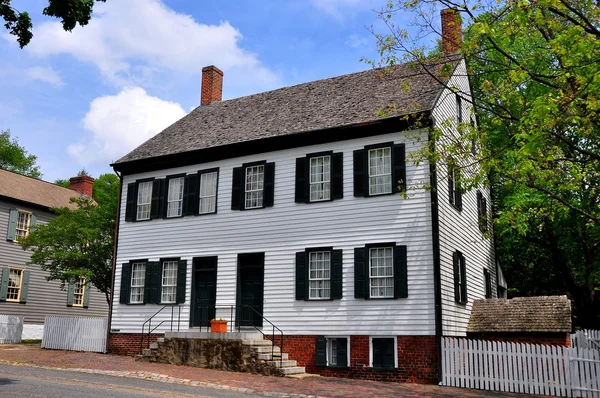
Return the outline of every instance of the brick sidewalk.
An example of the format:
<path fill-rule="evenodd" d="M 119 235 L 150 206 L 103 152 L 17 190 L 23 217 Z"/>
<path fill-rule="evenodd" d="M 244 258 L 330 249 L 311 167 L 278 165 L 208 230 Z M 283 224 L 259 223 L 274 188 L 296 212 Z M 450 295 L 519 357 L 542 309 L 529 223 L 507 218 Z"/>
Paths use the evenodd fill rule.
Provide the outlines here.
<path fill-rule="evenodd" d="M 19 365 L 66 369 L 119 376 L 139 378 L 172 383 L 185 384 L 244 392 L 251 392 L 263 395 L 286 397 L 310 396 L 327 397 L 479 397 L 525 397 L 525 394 L 514 394 L 405 383 L 388 383 L 337 378 L 312 377 L 299 380 L 280 377 L 270 377 L 257 375 L 152 363 L 137 362 L 130 357 L 80 352 L 49 350 L 43 350 L 37 345 L 0 345 L 0 361 Z"/>

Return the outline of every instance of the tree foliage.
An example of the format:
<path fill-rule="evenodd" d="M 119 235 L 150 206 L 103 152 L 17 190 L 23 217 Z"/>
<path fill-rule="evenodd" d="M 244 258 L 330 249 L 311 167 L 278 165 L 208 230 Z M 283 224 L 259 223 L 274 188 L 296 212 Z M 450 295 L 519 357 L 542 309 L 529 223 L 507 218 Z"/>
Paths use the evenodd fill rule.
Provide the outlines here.
<path fill-rule="evenodd" d="M 60 18 L 64 31 L 72 31 L 78 23 L 81 26 L 87 25 L 91 17 L 94 4 L 94 0 L 71 0 L 67 1 L 63 0 L 48 0 L 48 6 L 44 8 L 43 14 L 52 17 Z M 5 26 L 9 33 L 15 36 L 21 48 L 25 47 L 31 40 L 33 36 L 32 30 L 33 26 L 29 13 L 25 11 L 20 11 L 11 6 L 11 0 L 0 0 L 0 16 L 5 20 Z M 104 2 L 106 0 L 95 0 Z"/>
<path fill-rule="evenodd" d="M 105 294 L 108 303 L 110 298 L 112 277 L 113 248 L 116 225 L 116 217 L 119 189 L 119 180 L 114 174 L 104 174 L 94 181 L 93 194 L 93 200 L 81 197 L 73 200 L 77 205 L 77 209 L 70 209 L 66 207 L 53 209 L 57 216 L 46 224 L 33 227 L 31 233 L 20 243 L 24 249 L 32 249 L 31 264 L 36 264 L 49 273 L 48 280 L 58 280 L 66 284 L 75 278 L 84 277 L 94 285 L 97 289 Z"/>
<path fill-rule="evenodd" d="M 498 253 L 509 283 L 516 288 L 516 294 L 568 293 L 574 301 L 578 325 L 600 328 L 600 300 L 597 296 L 600 282 L 600 208 L 599 204 L 600 136 L 600 7 L 592 0 L 489 1 L 458 2 L 443 0 L 414 0 L 409 2 L 390 2 L 380 15 L 390 29 L 386 34 L 377 34 L 382 62 L 388 65 L 407 59 L 420 63 L 431 55 L 424 35 L 441 32 L 437 24 L 439 8 L 454 8 L 460 13 L 466 31 L 460 51 L 466 59 L 473 92 L 472 100 L 478 112 L 479 129 L 463 126 L 463 135 L 436 147 L 437 153 L 422 153 L 431 160 L 438 161 L 448 154 L 463 157 L 462 165 L 476 163 L 463 174 L 463 186 L 474 186 L 491 177 L 495 190 L 496 229 L 498 238 Z M 398 12 L 407 10 L 413 13 L 420 32 L 413 37 L 393 23 Z M 474 160 L 466 149 L 471 139 L 477 139 L 480 150 Z"/>
<path fill-rule="evenodd" d="M 41 178 L 42 175 L 39 168 L 36 164 L 37 156 L 29 154 L 25 148 L 20 146 L 17 138 L 11 138 L 10 130 L 0 131 L 0 168 L 6 170 L 31 177 L 36 178 Z"/>

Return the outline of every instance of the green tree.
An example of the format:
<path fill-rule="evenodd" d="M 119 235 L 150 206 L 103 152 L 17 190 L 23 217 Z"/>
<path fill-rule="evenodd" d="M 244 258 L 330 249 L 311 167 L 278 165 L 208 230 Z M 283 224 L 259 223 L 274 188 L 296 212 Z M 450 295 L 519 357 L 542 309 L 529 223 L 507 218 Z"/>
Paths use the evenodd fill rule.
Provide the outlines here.
<path fill-rule="evenodd" d="M 20 146 L 17 137 L 11 139 L 10 130 L 0 131 L 0 168 L 6 170 L 38 179 L 42 176 L 39 167 L 36 163 L 37 157 L 28 153 L 25 148 Z"/>
<path fill-rule="evenodd" d="M 54 181 L 54 184 L 57 185 L 61 186 L 65 188 L 69 188 L 70 184 L 70 181 L 67 179 L 58 179 Z"/>
<path fill-rule="evenodd" d="M 65 31 L 72 31 L 78 23 L 81 26 L 87 25 L 91 17 L 94 4 L 94 0 L 73 0 L 68 1 L 60 0 L 48 0 L 48 6 L 44 8 L 43 14 L 49 16 L 59 18 Z M 33 26 L 29 13 L 25 11 L 20 11 L 11 6 L 11 0 L 0 0 L 0 16 L 5 20 L 5 26 L 9 33 L 17 37 L 21 49 L 29 43 L 33 36 L 32 30 Z M 106 0 L 95 0 L 104 2 Z"/>
<path fill-rule="evenodd" d="M 82 198 L 72 199 L 77 205 L 76 210 L 65 207 L 53 209 L 57 216 L 46 224 L 33 227 L 31 233 L 21 243 L 23 249 L 32 249 L 31 264 L 36 264 L 49 273 L 48 280 L 60 280 L 64 284 L 76 278 L 83 277 L 99 290 L 105 294 L 108 303 L 110 299 L 114 240 L 116 225 L 116 218 L 119 188 L 119 180 L 114 174 L 104 174 L 94 181 L 93 194 L 93 200 Z"/>
<path fill-rule="evenodd" d="M 439 131 L 431 133 L 437 141 L 436 153 L 425 151 L 420 155 L 438 163 L 450 155 L 461 160 L 463 185 L 468 189 L 491 177 L 496 192 L 495 209 L 498 252 L 510 285 L 517 286 L 516 294 L 568 293 L 575 304 L 576 322 L 583 327 L 600 328 L 600 300 L 598 296 L 600 277 L 600 200 L 599 193 L 600 153 L 600 9 L 593 0 L 555 0 L 490 2 L 480 1 L 462 3 L 443 0 L 414 0 L 410 2 L 391 1 L 379 15 L 391 30 L 377 35 L 382 63 L 388 65 L 407 59 L 419 63 L 438 54 L 423 40 L 426 34 L 438 31 L 438 8 L 454 8 L 460 13 L 465 29 L 460 52 L 468 61 L 468 72 L 473 92 L 472 101 L 478 110 L 479 130 L 466 124 L 460 127 L 464 134 L 449 140 L 442 139 Z M 393 23 L 399 11 L 412 11 L 420 31 L 412 36 Z M 476 140 L 481 149 L 474 160 L 467 149 L 471 140 Z"/>

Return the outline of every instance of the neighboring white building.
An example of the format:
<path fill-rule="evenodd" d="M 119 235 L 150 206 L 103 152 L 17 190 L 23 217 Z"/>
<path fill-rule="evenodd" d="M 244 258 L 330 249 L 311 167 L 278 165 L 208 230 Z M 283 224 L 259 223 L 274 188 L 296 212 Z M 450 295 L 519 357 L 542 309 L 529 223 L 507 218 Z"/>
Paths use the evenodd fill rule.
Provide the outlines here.
<path fill-rule="evenodd" d="M 436 381 L 439 339 L 443 335 L 465 336 L 472 300 L 496 296 L 496 273 L 493 242 L 482 232 L 489 195 L 488 188 L 462 193 L 449 180 L 446 165 L 414 164 L 409 157 L 428 143 L 428 127 L 433 125 L 455 135 L 458 118 L 471 118 L 472 110 L 464 60 L 454 54 L 423 68 L 402 64 L 384 76 L 375 69 L 220 102 L 223 73 L 214 67 L 203 68 L 202 105 L 112 165 L 123 176 L 111 327 L 113 352 L 132 353 L 139 341 L 142 324 L 164 306 L 175 306 L 174 315 L 182 330 L 198 330 L 215 317 L 223 317 L 241 326 L 261 326 L 263 316 L 284 332 L 287 352 L 310 372 L 392 380 Z M 153 319 L 154 326 L 165 321 L 154 333 L 171 330 L 171 310 L 167 308 Z M 444 67 L 454 70 L 448 84 L 459 91 L 448 90 L 429 75 L 442 76 Z M 388 109 L 386 118 L 378 115 L 380 109 Z M 407 197 L 397 193 L 407 188 Z"/>

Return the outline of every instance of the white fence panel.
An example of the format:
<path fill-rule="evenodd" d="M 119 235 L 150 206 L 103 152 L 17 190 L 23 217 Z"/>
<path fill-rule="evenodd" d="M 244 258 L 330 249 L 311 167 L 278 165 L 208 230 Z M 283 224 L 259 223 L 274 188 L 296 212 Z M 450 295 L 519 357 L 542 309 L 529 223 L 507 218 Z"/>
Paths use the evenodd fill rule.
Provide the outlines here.
<path fill-rule="evenodd" d="M 42 348 L 53 349 L 81 351 L 106 352 L 107 318 L 71 317 L 46 316 L 45 320 L 44 333 L 41 346 Z"/>
<path fill-rule="evenodd" d="M 0 315 L 0 344 L 7 344 L 20 343 L 22 338 L 24 317 L 5 315 Z"/>
<path fill-rule="evenodd" d="M 600 330 L 580 330 L 570 336 L 571 342 L 571 346 L 574 347 L 586 348 L 600 350 Z"/>
<path fill-rule="evenodd" d="M 573 393 L 575 397 L 583 397 L 600 398 L 600 351 L 594 349 L 590 349 L 578 347 L 573 347 L 569 349 L 570 353 L 571 371 L 570 373 Z"/>

